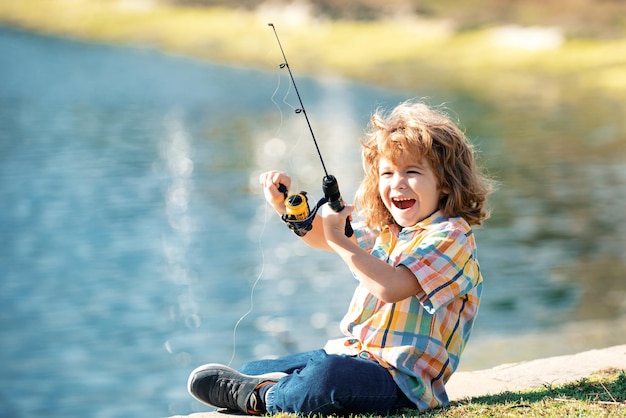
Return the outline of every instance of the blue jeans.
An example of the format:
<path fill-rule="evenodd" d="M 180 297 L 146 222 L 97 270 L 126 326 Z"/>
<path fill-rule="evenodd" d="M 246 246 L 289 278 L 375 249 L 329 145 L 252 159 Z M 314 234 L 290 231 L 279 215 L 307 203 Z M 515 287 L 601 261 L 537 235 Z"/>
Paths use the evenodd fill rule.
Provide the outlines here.
<path fill-rule="evenodd" d="M 334 414 L 367 413 L 377 413 L 386 414 L 402 408 L 416 408 L 415 404 L 411 402 L 397 386 L 389 372 L 375 361 L 344 355 L 327 354 L 324 350 L 315 350 L 270 360 L 261 360 L 248 363 L 240 368 L 240 372 L 250 375 L 255 375 L 273 372 L 283 372 L 288 374 L 268 391 L 266 404 L 267 412 L 273 414 L 280 412 L 329 415 Z"/>

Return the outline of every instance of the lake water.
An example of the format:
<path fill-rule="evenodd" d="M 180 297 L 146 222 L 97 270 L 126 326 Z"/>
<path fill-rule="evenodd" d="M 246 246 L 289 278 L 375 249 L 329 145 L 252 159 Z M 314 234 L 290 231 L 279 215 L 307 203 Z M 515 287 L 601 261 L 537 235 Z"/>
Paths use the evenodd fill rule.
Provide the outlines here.
<path fill-rule="evenodd" d="M 231 363 L 235 367 L 251 359 L 316 348 L 339 333 L 337 327 L 356 284 L 339 258 L 307 249 L 268 211 L 257 184 L 258 173 L 275 167 L 293 173 L 297 188 L 308 191 L 314 200 L 320 197 L 323 172 L 302 116 L 292 112 L 297 102 L 274 45 L 270 46 L 266 72 L 212 64 L 163 54 L 152 49 L 127 49 L 87 44 L 0 28 L 0 325 L 0 417 L 159 417 L 208 410 L 186 394 L 186 379 L 191 369 L 205 362 Z M 578 110 L 566 100 L 549 108 L 521 101 L 515 112 L 504 112 L 464 93 L 428 91 L 431 104 L 448 103 L 481 149 L 484 162 L 501 183 L 493 202 L 494 216 L 477 234 L 485 285 L 484 303 L 462 368 L 471 369 L 516 360 L 626 342 L 624 314 L 626 310 L 626 174 L 624 104 L 601 102 Z M 329 172 L 337 175 L 344 197 L 353 196 L 360 177 L 358 138 L 376 106 L 389 107 L 423 92 L 398 93 L 334 79 L 298 78 L 296 63 L 291 64 Z"/>

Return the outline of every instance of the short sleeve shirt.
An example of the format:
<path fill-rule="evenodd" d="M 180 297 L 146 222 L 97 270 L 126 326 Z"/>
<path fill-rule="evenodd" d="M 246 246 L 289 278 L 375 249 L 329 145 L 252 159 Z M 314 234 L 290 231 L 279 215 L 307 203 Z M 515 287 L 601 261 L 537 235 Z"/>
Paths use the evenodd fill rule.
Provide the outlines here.
<path fill-rule="evenodd" d="M 381 231 L 374 231 L 355 223 L 354 228 L 359 246 L 392 266 L 403 265 L 411 270 L 422 289 L 420 293 L 395 303 L 386 303 L 376 298 L 360 283 L 355 290 L 349 309 L 339 326 L 346 337 L 328 342 L 325 349 L 329 353 L 354 355 L 375 360 L 388 369 L 401 389 L 422 411 L 449 403 L 444 385 L 458 365 L 460 356 L 469 338 L 478 309 L 482 288 L 482 279 L 473 232 L 468 223 L 461 217 L 448 218 L 440 212 L 435 213 L 412 227 L 400 229 L 397 225 L 389 225 Z"/>

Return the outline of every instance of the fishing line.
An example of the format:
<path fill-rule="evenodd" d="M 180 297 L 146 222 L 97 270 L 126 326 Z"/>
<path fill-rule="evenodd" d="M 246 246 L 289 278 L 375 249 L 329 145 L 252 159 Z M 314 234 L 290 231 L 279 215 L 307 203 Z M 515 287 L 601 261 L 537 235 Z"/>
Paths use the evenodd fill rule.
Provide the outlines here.
<path fill-rule="evenodd" d="M 280 71 L 277 71 L 277 85 L 270 98 L 270 99 L 278 111 L 280 116 L 279 126 L 275 132 L 273 137 L 279 138 L 278 135 L 282 128 L 284 123 L 284 114 L 281 106 L 275 99 L 281 87 L 282 76 Z M 287 153 L 288 157 L 287 162 L 291 172 L 295 172 L 295 169 L 293 165 L 293 160 L 289 156 L 293 155 L 295 150 L 298 148 L 302 139 L 302 134 L 300 134 L 295 142 Z M 287 99 L 291 92 L 291 84 L 287 83 L 286 90 L 282 98 L 281 102 L 295 112 L 297 112 L 297 108 L 287 101 Z M 296 181 L 292 183 L 293 188 L 297 188 L 297 178 Z"/>
<path fill-rule="evenodd" d="M 275 98 L 280 88 L 281 84 L 281 74 L 277 70 L 277 83 L 276 87 L 274 91 L 270 97 L 271 102 L 273 103 L 278 110 L 280 118 L 279 125 L 274 134 L 276 137 L 283 126 L 284 116 L 279 104 L 276 102 Z M 286 98 L 289 92 L 289 84 L 288 89 L 286 93 L 283 98 L 283 103 L 288 104 L 286 101 Z"/>
<path fill-rule="evenodd" d="M 266 202 L 264 206 L 264 213 L 263 220 L 258 242 L 261 258 L 261 269 L 258 275 L 252 286 L 250 294 L 250 306 L 247 312 L 242 315 L 236 323 L 233 329 L 233 334 L 232 338 L 233 342 L 233 349 L 231 357 L 227 365 L 230 366 L 235 358 L 236 350 L 236 335 L 239 325 L 254 309 L 254 293 L 258 284 L 263 276 L 265 268 L 265 257 L 263 249 L 262 240 L 263 235 L 267 224 L 267 218 L 268 208 L 269 204 Z"/>
<path fill-rule="evenodd" d="M 324 195 L 311 212 L 307 204 L 298 207 L 306 206 L 306 213 L 299 214 L 304 218 L 292 219 L 283 215 L 283 220 L 288 221 L 290 226 L 298 236 L 305 236 L 317 211 L 322 204 L 327 203 L 332 210 L 339 212 L 344 209 L 344 204 L 340 194 L 336 178 L 328 173 L 309 119 L 281 43 L 274 25 L 270 22 L 268 26 L 272 28 L 284 60 L 278 67 L 282 69 L 287 68 L 291 82 L 283 99 L 283 103 L 294 110 L 296 114 L 303 113 L 325 175 L 322 180 L 322 188 Z M 262 239 L 267 223 L 268 201 L 264 207 L 264 217 L 258 243 L 260 247 L 262 267 L 252 286 L 250 296 L 250 309 L 239 318 L 233 329 L 233 351 L 228 366 L 232 364 L 236 351 L 236 334 L 239 324 L 254 310 L 254 292 L 263 275 L 265 268 L 265 257 L 262 243 Z M 278 109 L 280 116 L 280 123 L 275 135 L 282 129 L 284 116 L 282 110 L 274 98 L 279 90 L 281 77 L 279 73 L 277 85 L 270 99 Z M 300 108 L 294 107 L 286 101 L 292 85 L 299 101 Z M 345 235 L 350 237 L 354 234 L 348 216 L 345 226 Z M 288 215 L 290 206 L 287 202 L 292 196 L 302 196 L 306 199 L 302 194 L 287 196 L 287 189 L 282 183 L 278 189 L 285 188 L 286 203 Z M 297 147 L 300 137 L 290 152 L 291 153 Z"/>
<path fill-rule="evenodd" d="M 261 260 L 261 268 L 251 288 L 249 300 L 249 309 L 238 319 L 233 328 L 232 337 L 233 348 L 230 360 L 227 365 L 230 367 L 236 355 L 237 343 L 236 339 L 238 327 L 245 318 L 253 312 L 254 308 L 254 294 L 257 287 L 263 276 L 265 268 L 265 256 L 262 239 L 268 222 L 268 209 L 269 203 L 265 201 L 263 219 L 259 235 L 258 242 Z M 279 125 L 274 134 L 276 138 L 284 125 L 284 114 L 280 105 L 275 99 L 281 87 L 282 74 L 277 70 L 277 82 L 274 90 L 270 97 L 271 102 L 275 105 L 279 113 Z M 287 90 L 283 96 L 282 102 L 296 112 L 296 110 L 294 106 L 287 102 L 287 98 L 291 91 L 291 86 L 288 82 Z M 298 145 L 302 137 L 301 134 L 296 143 L 291 149 L 288 154 L 292 154 L 295 149 Z"/>

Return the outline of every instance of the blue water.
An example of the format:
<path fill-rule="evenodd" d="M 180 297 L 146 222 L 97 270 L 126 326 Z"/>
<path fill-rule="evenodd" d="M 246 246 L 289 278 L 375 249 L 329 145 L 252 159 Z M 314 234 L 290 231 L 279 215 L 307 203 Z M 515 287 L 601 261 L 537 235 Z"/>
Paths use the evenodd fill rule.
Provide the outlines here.
<path fill-rule="evenodd" d="M 278 51 L 268 55 L 267 72 L 223 66 L 163 54 L 150 49 L 124 49 L 53 38 L 0 28 L 0 279 L 0 327 L 0 417 L 159 417 L 207 410 L 186 394 L 186 379 L 191 369 L 205 362 L 231 362 L 234 367 L 250 359 L 315 348 L 334 336 L 355 284 L 342 262 L 330 254 L 320 254 L 301 245 L 266 207 L 256 183 L 259 172 L 275 167 L 295 174 L 296 186 L 319 198 L 322 170 L 302 117 L 293 113 L 296 101 L 285 74 L 278 69 Z M 583 286 L 574 280 L 554 280 L 554 255 L 578 259 L 568 235 L 540 245 L 529 238 L 528 222 L 556 213 L 554 207 L 539 209 L 530 201 L 516 198 L 524 186 L 505 186 L 498 204 L 501 215 L 477 234 L 486 287 L 476 334 L 519 332 L 563 323 L 584 304 Z M 358 138 L 373 109 L 410 98 L 420 92 L 398 93 L 333 79 L 316 80 L 300 77 L 298 83 L 328 167 L 339 180 L 344 196 L 352 196 L 360 178 Z M 432 102 L 446 101 L 470 126 L 477 125 L 486 156 L 495 156 L 493 166 L 507 175 L 501 164 L 502 140 L 478 122 L 490 111 L 472 98 L 435 92 Z M 601 195 L 594 202 L 606 204 Z"/>
<path fill-rule="evenodd" d="M 233 326 L 249 308 L 252 284 L 261 273 L 263 256 L 268 258 L 263 279 L 276 282 L 257 287 L 255 312 L 238 326 L 235 365 L 258 354 L 281 354 L 296 348 L 282 334 L 292 327 L 288 319 L 295 316 L 307 335 L 302 344 L 321 344 L 329 318 L 322 312 L 336 297 L 318 298 L 330 285 L 293 282 L 274 266 L 277 259 L 287 266 L 296 241 L 265 214 L 261 196 L 249 185 L 260 169 L 253 153 L 256 131 L 280 128 L 281 116 L 271 97 L 278 84 L 276 71 L 265 73 L 214 65 L 164 55 L 150 50 L 122 50 L 4 30 L 0 31 L 0 225 L 3 244 L 0 250 L 1 357 L 0 416 L 17 417 L 43 416 L 146 417 L 188 413 L 201 407 L 186 394 L 186 377 L 191 369 L 206 361 L 229 361 L 233 352 Z M 381 91 L 359 92 L 369 107 Z M 284 306 L 274 306 L 276 301 L 298 294 L 300 299 Z M 284 250 L 270 246 L 273 234 L 286 243 Z M 316 328 L 310 325 L 309 316 L 318 310 Z M 308 267 L 309 275 L 332 267 Z M 287 107 L 282 118 L 298 120 Z M 266 316 L 265 325 L 256 325 L 257 316 Z M 263 228 L 270 243 L 263 247 Z M 305 92 L 312 81 L 304 81 Z M 316 91 L 308 93 L 316 101 Z"/>

